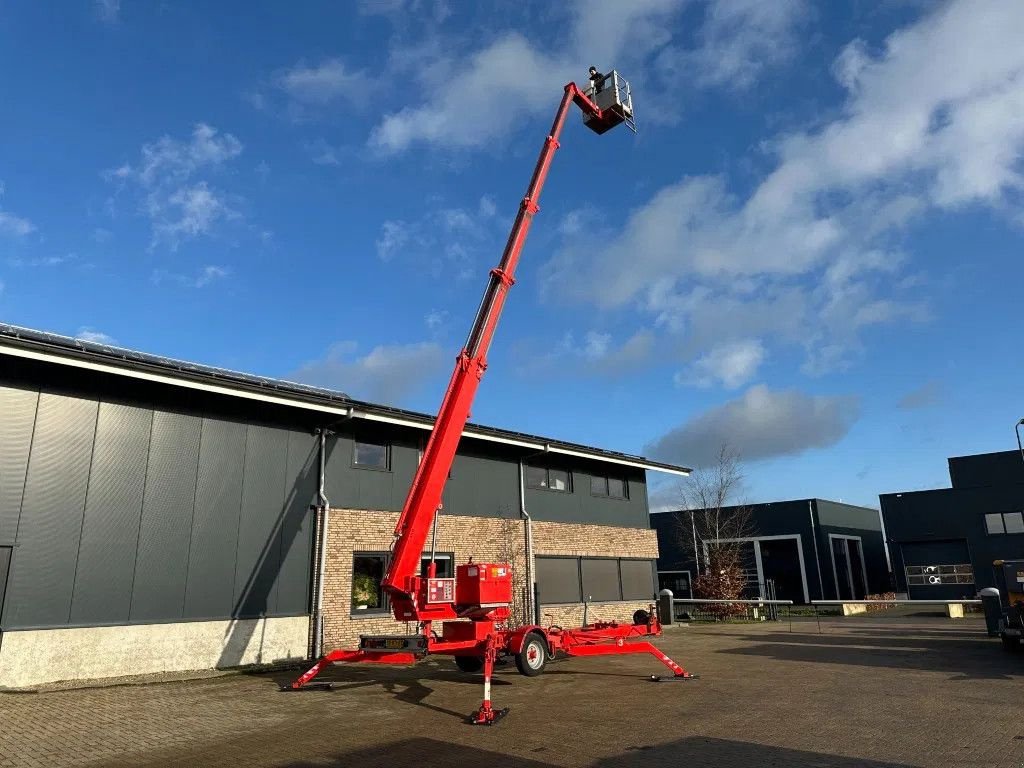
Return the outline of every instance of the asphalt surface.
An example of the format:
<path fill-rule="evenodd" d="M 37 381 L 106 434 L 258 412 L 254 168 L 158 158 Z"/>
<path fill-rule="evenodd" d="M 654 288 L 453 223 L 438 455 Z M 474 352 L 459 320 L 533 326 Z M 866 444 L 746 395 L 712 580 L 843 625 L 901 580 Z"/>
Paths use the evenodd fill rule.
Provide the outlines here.
<path fill-rule="evenodd" d="M 240 674 L 195 680 L 25 693 L 0 693 L 0 766 L 274 766 L 279 768 L 456 766 L 460 768 L 662 766 L 710 767 L 887 768 L 926 766 L 1021 768 L 1024 763 L 1024 654 L 1010 655 L 985 635 L 978 620 L 856 617 L 816 622 L 670 627 L 656 644 L 700 679 L 687 682 L 652 683 L 648 676 L 666 671 L 650 656 L 555 660 L 539 678 L 521 678 L 511 663 L 500 668 L 492 691 L 496 706 L 511 708 L 509 715 L 493 728 L 469 726 L 464 718 L 480 704 L 480 677 L 457 672 L 443 656 L 412 668 L 336 667 L 327 674 L 334 689 L 282 693 L 278 688 L 292 673 Z"/>

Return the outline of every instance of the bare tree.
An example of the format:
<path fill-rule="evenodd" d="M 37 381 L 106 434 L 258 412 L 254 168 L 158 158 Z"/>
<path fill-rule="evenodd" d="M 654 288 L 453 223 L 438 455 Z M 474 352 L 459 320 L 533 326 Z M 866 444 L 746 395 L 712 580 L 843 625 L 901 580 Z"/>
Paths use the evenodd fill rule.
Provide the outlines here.
<path fill-rule="evenodd" d="M 755 534 L 751 509 L 736 498 L 742 492 L 743 476 L 738 453 L 724 443 L 713 465 L 694 471 L 681 488 L 682 511 L 677 517 L 677 539 L 684 553 L 689 554 L 697 566 L 698 573 L 693 586 L 697 596 L 712 599 L 738 599 L 744 588 L 744 541 Z"/>

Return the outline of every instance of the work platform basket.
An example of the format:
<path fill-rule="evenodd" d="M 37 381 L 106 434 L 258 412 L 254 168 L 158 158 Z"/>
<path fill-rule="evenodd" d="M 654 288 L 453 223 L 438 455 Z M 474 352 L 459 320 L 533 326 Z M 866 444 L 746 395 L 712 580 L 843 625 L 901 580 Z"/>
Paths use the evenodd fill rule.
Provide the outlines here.
<path fill-rule="evenodd" d="M 604 79 L 586 89 L 583 93 L 601 109 L 601 118 L 583 111 L 583 119 L 586 126 L 597 133 L 601 134 L 624 122 L 635 134 L 636 130 L 631 94 L 629 83 L 613 69 Z"/>

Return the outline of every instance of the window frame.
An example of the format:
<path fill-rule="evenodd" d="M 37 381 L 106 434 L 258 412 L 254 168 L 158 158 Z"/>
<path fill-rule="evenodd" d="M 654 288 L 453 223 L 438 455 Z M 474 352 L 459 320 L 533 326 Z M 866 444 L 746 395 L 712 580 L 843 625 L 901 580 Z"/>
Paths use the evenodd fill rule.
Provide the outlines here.
<path fill-rule="evenodd" d="M 590 496 L 597 498 L 604 498 L 619 501 L 629 501 L 630 497 L 628 479 L 622 476 L 605 474 L 601 475 L 591 474 Z M 617 480 L 622 483 L 623 493 L 622 497 L 610 494 L 610 480 Z M 604 493 L 594 492 L 594 480 L 603 481 Z"/>
<path fill-rule="evenodd" d="M 569 469 L 558 467 L 547 467 L 528 464 L 524 464 L 524 483 L 527 488 L 532 490 L 545 491 L 562 494 L 566 493 L 570 494 L 574 492 L 573 472 Z M 563 490 L 551 487 L 551 472 L 557 472 L 564 473 L 566 478 L 566 486 Z M 530 483 L 528 473 L 530 469 L 544 472 L 544 481 L 547 485 L 534 485 Z"/>
<path fill-rule="evenodd" d="M 578 606 L 583 604 L 586 593 L 584 587 L 583 560 L 598 561 L 614 561 L 616 569 L 619 598 L 614 600 L 594 600 L 592 604 L 611 603 L 634 603 L 649 602 L 651 598 L 628 598 L 624 597 L 622 578 L 622 563 L 626 561 L 647 563 L 651 570 L 651 585 L 657 594 L 656 566 L 657 558 L 630 557 L 626 556 L 588 556 L 560 554 L 535 555 L 537 561 L 550 559 L 559 560 L 570 560 L 575 562 L 576 576 L 576 585 L 580 599 L 568 602 L 562 601 L 545 601 L 544 589 L 540 588 L 540 599 L 542 608 L 546 606 L 566 606 L 571 605 Z M 692 581 L 689 588 L 692 590 Z"/>
<path fill-rule="evenodd" d="M 443 561 L 448 561 L 451 565 L 451 576 L 438 575 L 434 578 L 455 578 L 455 556 L 453 552 L 435 552 L 435 558 L 439 564 Z M 426 578 L 425 566 L 430 562 L 430 553 L 424 553 L 421 555 L 420 568 L 421 577 Z"/>
<path fill-rule="evenodd" d="M 582 596 L 592 598 L 592 595 L 587 595 L 587 590 L 584 583 L 585 573 L 585 562 L 597 563 L 598 562 L 611 562 L 614 566 L 618 597 L 614 598 L 592 599 L 587 601 L 594 603 L 625 602 L 623 597 L 620 561 L 622 558 L 610 556 L 579 556 L 580 584 Z"/>
<path fill-rule="evenodd" d="M 1002 518 L 1005 535 L 1017 535 L 1024 534 L 1024 512 L 1018 511 L 1014 511 L 1010 512 L 1002 512 Z M 1011 531 L 1007 520 L 1012 516 L 1015 516 L 1018 520 L 1015 530 Z"/>
<path fill-rule="evenodd" d="M 1024 512 L 1017 510 L 1012 511 L 985 513 L 983 516 L 983 523 L 987 536 L 999 536 L 1008 535 L 1013 536 L 1024 535 Z M 998 521 L 1001 530 L 993 531 L 989 523 L 992 518 Z M 1015 530 L 1010 530 L 1008 523 L 1008 519 L 1015 519 Z"/>
<path fill-rule="evenodd" d="M 351 459 L 351 466 L 355 469 L 383 472 L 390 472 L 392 468 L 392 443 L 389 441 L 378 442 L 354 437 Z M 360 463 L 357 461 L 358 449 L 359 444 L 374 446 L 384 448 L 384 466 L 380 466 Z"/>
<path fill-rule="evenodd" d="M 386 592 L 378 584 L 378 589 L 380 593 L 380 604 L 374 608 L 357 609 L 353 594 L 355 586 L 356 562 L 357 558 L 380 558 L 382 565 L 381 583 L 388 569 L 391 552 L 376 550 L 352 551 L 352 555 L 349 614 L 352 618 L 371 617 L 377 617 L 389 613 L 391 606 Z"/>

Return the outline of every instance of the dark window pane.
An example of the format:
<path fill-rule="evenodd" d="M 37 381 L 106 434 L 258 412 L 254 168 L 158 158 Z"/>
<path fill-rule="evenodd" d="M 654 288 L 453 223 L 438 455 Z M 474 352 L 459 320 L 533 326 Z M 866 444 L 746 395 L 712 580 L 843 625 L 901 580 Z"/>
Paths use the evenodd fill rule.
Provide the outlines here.
<path fill-rule="evenodd" d="M 608 491 L 606 478 L 603 477 L 591 476 L 591 493 L 595 495 L 607 495 Z"/>
<path fill-rule="evenodd" d="M 454 578 L 454 567 L 452 554 L 438 554 L 435 559 L 436 567 L 436 573 L 435 578 Z M 421 561 L 421 569 L 420 576 L 426 578 L 430 559 L 430 555 L 424 555 Z"/>
<path fill-rule="evenodd" d="M 618 561 L 611 559 L 596 559 L 582 558 L 582 584 L 584 597 L 595 602 L 621 600 L 620 591 Z M 649 585 L 647 593 L 650 594 L 651 589 Z"/>
<path fill-rule="evenodd" d="M 354 464 L 357 466 L 381 469 L 387 469 L 388 448 L 386 444 L 380 444 L 356 441 L 354 449 Z"/>
<path fill-rule="evenodd" d="M 1024 533 L 1024 515 L 1020 512 L 1012 512 L 1003 514 L 1006 534 Z"/>
<path fill-rule="evenodd" d="M 549 488 L 553 490 L 564 491 L 568 490 L 569 477 L 568 472 L 562 470 L 550 469 L 548 472 Z"/>
<path fill-rule="evenodd" d="M 543 488 L 547 487 L 547 473 L 545 469 L 537 467 L 527 466 L 525 474 L 528 487 L 537 488 Z"/>
<path fill-rule="evenodd" d="M 625 484 L 623 480 L 615 478 L 608 478 L 608 495 L 613 498 L 625 499 Z"/>
<path fill-rule="evenodd" d="M 985 514 L 985 520 L 987 533 L 992 534 L 1001 534 L 1005 532 L 1003 524 L 1003 516 L 998 513 L 993 514 Z"/>
<path fill-rule="evenodd" d="M 578 603 L 581 599 L 578 559 L 561 557 L 536 557 L 536 579 L 538 587 L 540 605 L 563 603 Z"/>
<path fill-rule="evenodd" d="M 363 555 L 356 553 L 353 559 L 352 605 L 353 611 L 383 609 L 383 596 L 381 585 L 385 568 L 385 555 Z"/>
<path fill-rule="evenodd" d="M 653 563 L 649 560 L 620 560 L 622 595 L 623 600 L 648 600 L 654 598 Z M 685 592 L 682 584 L 676 584 L 679 591 L 673 590 L 677 597 L 686 597 L 688 592 L 688 584 L 685 584 Z M 682 581 L 680 577 L 686 577 L 686 574 L 676 574 L 677 581 Z"/>

